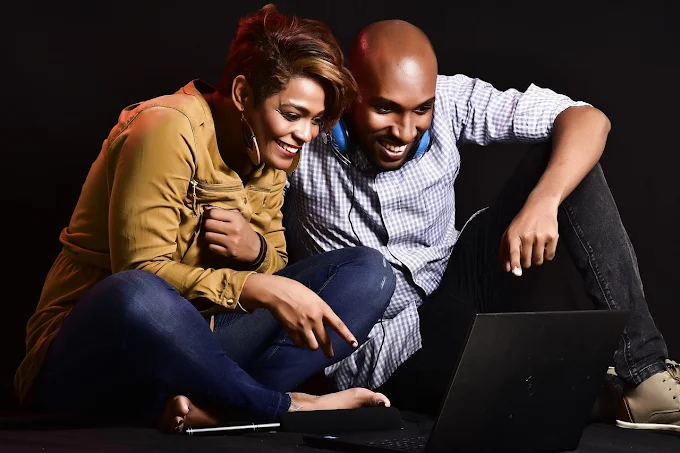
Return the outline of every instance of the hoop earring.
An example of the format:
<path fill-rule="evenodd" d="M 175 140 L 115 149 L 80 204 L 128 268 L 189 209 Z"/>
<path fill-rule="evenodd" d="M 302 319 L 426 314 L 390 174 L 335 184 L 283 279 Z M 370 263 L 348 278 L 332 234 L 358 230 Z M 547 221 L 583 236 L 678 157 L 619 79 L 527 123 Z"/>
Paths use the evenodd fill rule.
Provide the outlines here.
<path fill-rule="evenodd" d="M 260 165 L 261 161 L 260 152 L 259 148 L 254 131 L 253 130 L 245 118 L 243 111 L 241 113 L 241 121 L 244 126 L 248 129 L 246 134 L 244 130 L 244 140 L 247 153 L 250 159 L 255 166 Z"/>

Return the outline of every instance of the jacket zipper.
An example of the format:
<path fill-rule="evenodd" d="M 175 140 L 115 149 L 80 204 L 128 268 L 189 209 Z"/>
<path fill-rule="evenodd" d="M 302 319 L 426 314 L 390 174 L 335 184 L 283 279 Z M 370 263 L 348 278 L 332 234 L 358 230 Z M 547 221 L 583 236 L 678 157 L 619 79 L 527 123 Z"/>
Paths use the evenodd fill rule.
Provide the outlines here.
<path fill-rule="evenodd" d="M 192 186 L 192 211 L 194 215 L 194 217 L 198 215 L 197 210 L 197 204 L 196 187 L 198 183 L 193 179 L 189 182 Z"/>

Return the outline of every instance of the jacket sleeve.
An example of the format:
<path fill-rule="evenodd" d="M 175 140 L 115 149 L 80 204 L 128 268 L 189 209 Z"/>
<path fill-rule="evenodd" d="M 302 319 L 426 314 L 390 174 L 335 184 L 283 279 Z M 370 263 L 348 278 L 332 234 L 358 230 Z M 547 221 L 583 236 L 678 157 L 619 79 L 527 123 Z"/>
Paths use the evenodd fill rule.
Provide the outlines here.
<path fill-rule="evenodd" d="M 140 269 L 149 271 L 167 280 L 181 295 L 189 300 L 200 297 L 230 309 L 236 307 L 246 278 L 252 272 L 194 267 L 172 260 L 173 255 L 177 249 L 177 240 L 184 199 L 195 168 L 195 140 L 190 121 L 179 111 L 166 107 L 150 107 L 137 114 L 119 136 L 111 143 L 107 160 L 107 183 L 110 197 L 109 216 L 109 242 L 112 272 L 117 272 L 129 269 Z"/>

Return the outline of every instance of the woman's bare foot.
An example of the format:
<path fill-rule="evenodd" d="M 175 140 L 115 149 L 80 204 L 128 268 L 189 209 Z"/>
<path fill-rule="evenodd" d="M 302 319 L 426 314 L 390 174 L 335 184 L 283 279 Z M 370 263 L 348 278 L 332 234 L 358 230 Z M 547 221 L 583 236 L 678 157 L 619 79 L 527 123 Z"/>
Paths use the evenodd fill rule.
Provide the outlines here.
<path fill-rule="evenodd" d="M 344 409 L 384 405 L 390 407 L 390 401 L 385 395 L 363 388 L 354 388 L 319 396 L 296 392 L 290 393 L 292 403 L 289 411 L 301 410 L 302 411 Z M 159 419 L 158 426 L 161 431 L 168 433 L 180 433 L 187 427 L 215 426 L 219 423 L 219 419 L 207 411 L 196 406 L 186 396 L 178 395 L 169 399 L 164 412 Z"/>
<path fill-rule="evenodd" d="M 169 398 L 164 412 L 161 416 L 158 424 L 161 431 L 168 433 L 179 433 L 189 426 L 212 426 L 218 424 L 219 420 L 208 412 L 196 406 L 185 396 L 179 395 Z"/>
<path fill-rule="evenodd" d="M 352 388 L 346 390 L 319 396 L 296 392 L 291 392 L 291 406 L 288 412 L 301 411 L 348 409 L 383 405 L 389 407 L 391 402 L 384 394 L 376 392 L 363 388 Z"/>

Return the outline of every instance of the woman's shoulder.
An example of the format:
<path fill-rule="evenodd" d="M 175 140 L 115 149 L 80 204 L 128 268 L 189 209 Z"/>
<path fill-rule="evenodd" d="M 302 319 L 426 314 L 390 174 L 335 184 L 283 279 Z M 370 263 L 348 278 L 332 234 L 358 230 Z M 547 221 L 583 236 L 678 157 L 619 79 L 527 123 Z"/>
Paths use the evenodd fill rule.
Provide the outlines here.
<path fill-rule="evenodd" d="M 206 102 L 204 98 L 184 87 L 175 93 L 163 95 L 129 105 L 122 110 L 118 120 L 119 125 L 126 125 L 137 119 L 143 111 L 151 114 L 166 123 L 188 123 L 193 129 L 205 123 L 209 110 Z M 186 86 L 194 84 L 192 82 Z"/>

